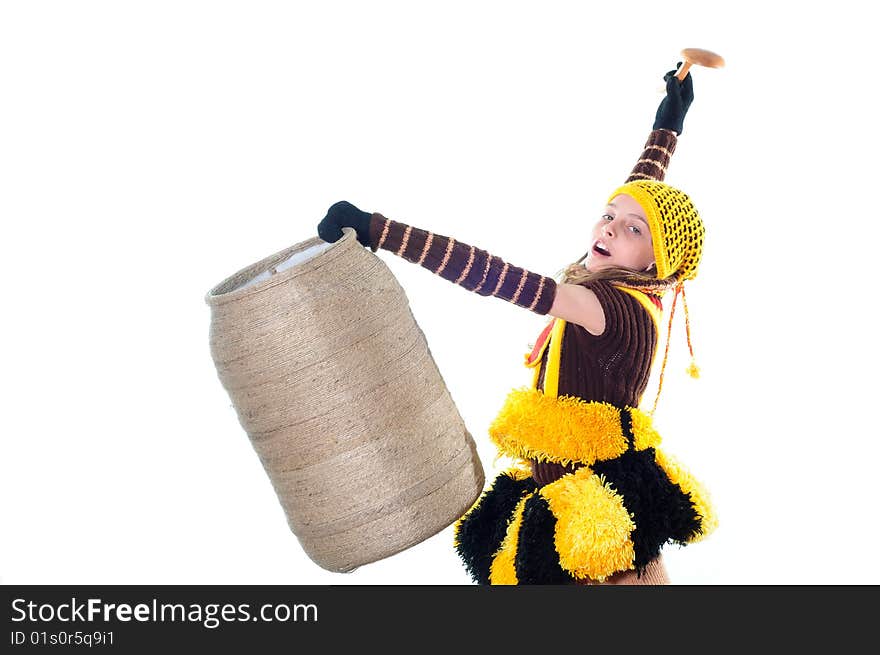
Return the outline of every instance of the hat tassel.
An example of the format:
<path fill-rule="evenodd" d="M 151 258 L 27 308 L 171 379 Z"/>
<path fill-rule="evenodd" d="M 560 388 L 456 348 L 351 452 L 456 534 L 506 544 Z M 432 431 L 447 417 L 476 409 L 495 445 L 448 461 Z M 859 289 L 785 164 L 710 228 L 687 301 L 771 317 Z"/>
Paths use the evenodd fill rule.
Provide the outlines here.
<path fill-rule="evenodd" d="M 676 285 L 672 302 L 669 313 L 665 349 L 659 377 L 658 386 L 653 405 L 650 414 L 653 415 L 656 409 L 663 384 L 666 366 L 668 358 L 672 325 L 676 305 L 679 294 L 682 296 L 682 302 L 685 314 L 685 323 L 688 346 L 691 358 L 691 362 L 686 370 L 691 377 L 696 379 L 700 377 L 700 370 L 696 363 L 693 351 L 690 330 L 689 316 L 683 282 Z"/>
<path fill-rule="evenodd" d="M 681 290 L 682 302 L 685 315 L 685 323 L 687 340 L 691 361 L 687 369 L 688 374 L 695 379 L 700 377 L 700 370 L 696 363 L 693 351 L 690 330 L 689 316 L 684 285 L 680 285 Z"/>

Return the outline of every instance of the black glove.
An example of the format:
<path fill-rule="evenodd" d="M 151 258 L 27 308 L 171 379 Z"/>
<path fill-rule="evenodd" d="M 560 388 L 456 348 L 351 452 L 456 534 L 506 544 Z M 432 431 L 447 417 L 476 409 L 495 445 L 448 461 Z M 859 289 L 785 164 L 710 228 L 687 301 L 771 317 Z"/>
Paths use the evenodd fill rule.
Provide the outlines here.
<path fill-rule="evenodd" d="M 354 228 L 357 234 L 357 239 L 363 246 L 370 247 L 369 229 L 371 214 L 363 211 L 346 201 L 339 201 L 330 207 L 325 217 L 320 222 L 317 228 L 318 236 L 326 242 L 335 242 L 343 236 L 341 227 L 349 227 Z"/>
<path fill-rule="evenodd" d="M 664 78 L 666 82 L 667 94 L 660 104 L 657 111 L 653 129 L 669 129 L 680 135 L 683 130 L 683 122 L 686 114 L 694 98 L 692 80 L 690 73 L 685 76 L 684 80 L 680 82 L 675 76 L 677 70 L 666 72 Z M 677 66 L 682 65 L 679 61 Z"/>

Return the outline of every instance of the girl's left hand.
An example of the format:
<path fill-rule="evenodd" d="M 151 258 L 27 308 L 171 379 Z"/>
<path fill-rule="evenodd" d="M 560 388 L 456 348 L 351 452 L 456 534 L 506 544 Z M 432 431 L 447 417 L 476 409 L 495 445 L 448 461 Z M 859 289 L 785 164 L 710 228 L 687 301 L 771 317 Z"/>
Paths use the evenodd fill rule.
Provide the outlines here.
<path fill-rule="evenodd" d="M 664 76 L 667 91 L 666 95 L 659 105 L 656 115 L 653 129 L 669 129 L 680 135 L 683 130 L 683 121 L 694 98 L 692 77 L 689 72 L 681 83 L 675 76 L 678 69 L 667 72 Z M 681 65 L 680 61 L 677 66 Z"/>

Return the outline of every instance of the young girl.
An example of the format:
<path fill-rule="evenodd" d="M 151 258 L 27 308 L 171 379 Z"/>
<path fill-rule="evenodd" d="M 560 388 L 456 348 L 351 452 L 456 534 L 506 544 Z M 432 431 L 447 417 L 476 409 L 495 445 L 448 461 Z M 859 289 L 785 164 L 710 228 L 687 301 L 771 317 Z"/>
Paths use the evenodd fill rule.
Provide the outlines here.
<path fill-rule="evenodd" d="M 334 204 L 318 226 L 319 237 L 330 242 L 342 237 L 341 227 L 354 227 L 360 242 L 374 251 L 384 248 L 478 294 L 498 297 L 551 319 L 524 363 L 535 370 L 531 387 L 512 390 L 489 430 L 493 443 L 518 464 L 500 475 L 455 526 L 455 546 L 473 580 L 482 584 L 662 584 L 668 581 L 659 550 L 667 542 L 687 544 L 708 535 L 715 523 L 705 492 L 684 469 L 659 449 L 660 437 L 651 425 L 651 416 L 637 408 L 648 381 L 658 342 L 662 294 L 671 289 L 677 299 L 684 281 L 695 277 L 702 250 L 704 227 L 688 195 L 662 182 L 693 95 L 691 76 L 679 83 L 672 70 L 666 74 L 667 92 L 657 111 L 653 128 L 642 154 L 625 184 L 611 194 L 595 226 L 587 253 L 564 271 L 562 282 L 513 265 L 481 249 L 359 209 L 345 201 Z"/>

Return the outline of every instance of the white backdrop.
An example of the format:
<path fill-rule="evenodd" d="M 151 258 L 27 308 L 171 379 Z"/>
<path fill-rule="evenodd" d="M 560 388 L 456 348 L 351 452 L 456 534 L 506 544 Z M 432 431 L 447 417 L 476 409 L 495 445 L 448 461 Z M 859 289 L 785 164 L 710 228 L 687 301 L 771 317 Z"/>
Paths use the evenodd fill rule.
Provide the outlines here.
<path fill-rule="evenodd" d="M 872 417 L 877 362 L 876 329 L 869 315 L 878 229 L 874 176 L 877 152 L 874 35 L 857 2 L 816 3 L 518 2 L 152 2 L 3 2 L 0 13 L 0 217 L 3 226 L 2 415 L 0 428 L 0 583 L 469 584 L 451 545 L 451 527 L 419 545 L 348 574 L 330 574 L 309 561 L 287 526 L 280 505 L 217 377 L 208 348 L 208 289 L 246 264 L 313 236 L 328 206 L 339 199 L 489 250 L 518 265 L 551 276 L 586 249 L 588 231 L 611 189 L 625 179 L 650 131 L 663 80 L 684 47 L 705 47 L 726 56 L 723 70 L 692 69 L 696 96 L 666 180 L 690 192 L 708 225 L 704 264 L 688 295 L 700 381 L 689 379 L 683 325 L 677 321 L 667 379 L 655 419 L 668 451 L 679 457 L 712 491 L 722 524 L 710 540 L 665 552 L 674 583 L 876 583 L 878 429 Z M 510 387 L 529 382 L 521 359 L 545 319 L 497 299 L 478 297 L 382 250 L 380 255 L 401 282 L 442 374 L 476 442 L 489 480 L 497 470 L 486 429 Z"/>

